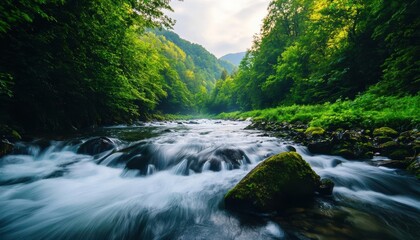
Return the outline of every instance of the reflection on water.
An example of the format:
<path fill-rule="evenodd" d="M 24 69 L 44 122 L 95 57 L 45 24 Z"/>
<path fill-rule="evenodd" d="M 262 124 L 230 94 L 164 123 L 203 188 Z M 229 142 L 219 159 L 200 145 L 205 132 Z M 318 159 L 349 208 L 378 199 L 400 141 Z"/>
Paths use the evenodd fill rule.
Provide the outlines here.
<path fill-rule="evenodd" d="M 290 209 L 275 216 L 241 216 L 224 210 L 223 195 L 262 160 L 271 155 L 286 151 L 286 145 L 281 140 L 265 136 L 255 130 L 244 130 L 248 123 L 242 122 L 200 120 L 198 124 L 158 123 L 141 126 L 103 128 L 82 139 L 45 143 L 21 143 L 16 154 L 3 157 L 0 161 L 0 239 L 309 239 L 420 239 L 420 184 L 416 179 L 391 169 L 375 167 L 363 162 L 349 161 L 336 156 L 310 155 L 304 147 L 296 146 L 297 150 L 319 175 L 333 179 L 336 184 L 333 197 L 316 199 L 313 205 Z M 94 145 L 105 150 L 90 154 L 80 151 L 81 146 L 94 136 L 107 136 Z"/>

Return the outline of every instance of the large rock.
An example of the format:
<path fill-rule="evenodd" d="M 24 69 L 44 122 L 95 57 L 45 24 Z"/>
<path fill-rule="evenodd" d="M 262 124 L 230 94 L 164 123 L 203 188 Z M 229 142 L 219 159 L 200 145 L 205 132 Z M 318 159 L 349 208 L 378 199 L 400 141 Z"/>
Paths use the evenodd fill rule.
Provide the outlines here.
<path fill-rule="evenodd" d="M 116 145 L 113 140 L 107 137 L 95 137 L 83 143 L 79 148 L 77 152 L 80 154 L 82 154 L 95 155 L 112 149 L 116 147 Z"/>
<path fill-rule="evenodd" d="M 387 127 L 381 127 L 383 128 L 378 128 L 374 130 L 373 134 L 375 137 L 382 136 L 392 137 L 396 137 L 398 136 L 398 132 L 395 130 L 391 128 Z"/>
<path fill-rule="evenodd" d="M 296 152 L 286 152 L 270 157 L 261 163 L 244 178 L 232 189 L 225 195 L 225 203 L 228 208 L 243 210 L 261 211 L 266 212 L 282 209 L 292 205 L 297 202 L 305 201 L 311 199 L 320 186 L 320 177 L 313 171 L 308 163 Z"/>
<path fill-rule="evenodd" d="M 309 137 L 321 136 L 325 134 L 325 130 L 323 128 L 319 127 L 310 127 L 306 129 L 305 134 Z"/>

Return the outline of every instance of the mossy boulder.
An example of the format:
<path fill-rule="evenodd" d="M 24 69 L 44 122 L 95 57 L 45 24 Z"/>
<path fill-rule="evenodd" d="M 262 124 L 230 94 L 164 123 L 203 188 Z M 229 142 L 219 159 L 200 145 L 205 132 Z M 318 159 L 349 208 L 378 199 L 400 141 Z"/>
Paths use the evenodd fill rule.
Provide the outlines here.
<path fill-rule="evenodd" d="M 386 151 L 390 151 L 398 149 L 400 146 L 397 142 L 391 141 L 387 141 L 389 142 L 384 143 L 379 146 L 379 148 L 384 150 Z"/>
<path fill-rule="evenodd" d="M 347 159 L 356 159 L 358 157 L 352 150 L 348 149 L 347 149 L 343 148 L 345 149 L 340 149 L 332 151 L 332 155 L 336 155 L 341 156 Z"/>
<path fill-rule="evenodd" d="M 392 137 L 396 137 L 398 136 L 398 132 L 395 130 L 391 128 L 387 127 L 381 127 L 383 128 L 378 128 L 374 130 L 373 135 L 376 136 L 383 136 Z"/>
<path fill-rule="evenodd" d="M 325 130 L 323 128 L 319 127 L 310 127 L 306 129 L 305 134 L 308 136 L 321 136 L 325 134 Z"/>
<path fill-rule="evenodd" d="M 398 149 L 396 150 L 391 152 L 388 156 L 390 159 L 397 160 L 403 160 L 408 157 L 410 157 L 413 155 L 410 152 L 404 149 Z"/>
<path fill-rule="evenodd" d="M 268 212 L 286 208 L 298 202 L 304 202 L 312 198 L 315 193 L 319 188 L 320 184 L 320 177 L 313 171 L 308 163 L 296 152 L 286 152 L 270 157 L 261 163 L 246 176 L 232 189 L 225 195 L 225 203 L 228 208 L 251 211 L 259 211 Z"/>

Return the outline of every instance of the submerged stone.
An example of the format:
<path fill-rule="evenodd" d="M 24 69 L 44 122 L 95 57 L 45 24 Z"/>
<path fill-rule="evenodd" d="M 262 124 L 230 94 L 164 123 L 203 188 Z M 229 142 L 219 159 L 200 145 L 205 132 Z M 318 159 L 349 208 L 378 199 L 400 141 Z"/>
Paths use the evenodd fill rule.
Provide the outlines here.
<path fill-rule="evenodd" d="M 261 163 L 246 176 L 232 189 L 225 195 L 225 203 L 228 208 L 243 210 L 251 210 L 268 212 L 286 208 L 298 202 L 304 202 L 312 198 L 319 187 L 320 183 L 320 177 L 313 171 L 308 163 L 296 152 L 286 152 L 270 157 Z"/>
<path fill-rule="evenodd" d="M 332 195 L 334 186 L 335 186 L 334 182 L 330 179 L 326 178 L 321 180 L 321 183 L 319 187 L 318 192 L 321 195 Z"/>
<path fill-rule="evenodd" d="M 112 149 L 116 147 L 115 143 L 109 138 L 107 137 L 97 137 L 89 140 L 83 143 L 79 148 L 77 152 L 80 154 L 82 154 L 95 155 Z"/>

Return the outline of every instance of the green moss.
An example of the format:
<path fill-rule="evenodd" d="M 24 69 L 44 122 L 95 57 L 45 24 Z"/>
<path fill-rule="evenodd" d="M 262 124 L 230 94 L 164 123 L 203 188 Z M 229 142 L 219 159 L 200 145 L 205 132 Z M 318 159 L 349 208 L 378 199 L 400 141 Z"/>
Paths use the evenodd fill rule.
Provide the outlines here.
<path fill-rule="evenodd" d="M 394 137 L 398 136 L 398 132 L 391 128 L 387 127 L 380 127 L 382 128 L 378 128 L 374 130 L 373 135 L 376 136 L 381 136 Z"/>
<path fill-rule="evenodd" d="M 393 141 L 393 138 L 386 136 L 379 136 L 374 140 L 380 144 L 385 143 L 391 141 Z"/>
<path fill-rule="evenodd" d="M 399 144 L 393 141 L 389 141 L 380 145 L 380 148 L 385 149 L 394 149 L 400 146 L 399 145 Z"/>
<path fill-rule="evenodd" d="M 232 189 L 225 195 L 225 202 L 232 207 L 240 205 L 261 210 L 273 210 L 287 204 L 294 199 L 305 197 L 313 195 L 320 182 L 320 178 L 311 168 L 308 163 L 304 161 L 300 155 L 294 152 L 286 152 L 270 157 L 260 164 L 244 178 Z"/>
<path fill-rule="evenodd" d="M 304 133 L 305 131 L 305 129 L 302 129 L 298 128 L 293 130 L 297 131 L 295 132 Z"/>
<path fill-rule="evenodd" d="M 389 158 L 390 158 L 394 160 L 403 160 L 407 157 L 410 157 L 411 154 L 408 151 L 404 149 L 399 149 L 394 151 L 389 154 Z"/>
<path fill-rule="evenodd" d="M 325 132 L 325 130 L 323 128 L 319 127 L 310 127 L 306 129 L 305 134 L 308 135 L 314 136 L 318 135 L 319 136 L 324 134 Z"/>
<path fill-rule="evenodd" d="M 355 153 L 352 151 L 348 149 L 338 149 L 340 150 L 333 151 L 332 154 L 335 155 L 341 156 L 347 159 L 355 159 L 356 157 Z"/>
<path fill-rule="evenodd" d="M 420 179 L 420 161 L 418 159 L 414 159 L 410 164 L 407 169 L 410 172 L 414 174 L 417 178 L 418 179 Z"/>

